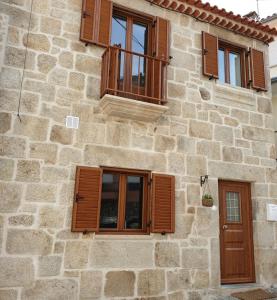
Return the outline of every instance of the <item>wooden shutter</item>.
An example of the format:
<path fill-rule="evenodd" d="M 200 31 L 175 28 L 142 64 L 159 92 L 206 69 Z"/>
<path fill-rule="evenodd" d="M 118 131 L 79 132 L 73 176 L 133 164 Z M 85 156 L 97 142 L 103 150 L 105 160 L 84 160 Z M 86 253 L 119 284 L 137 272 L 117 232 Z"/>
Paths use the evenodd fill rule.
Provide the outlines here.
<path fill-rule="evenodd" d="M 154 52 L 154 56 L 160 59 L 167 60 L 165 61 L 169 60 L 169 31 L 170 29 L 168 20 L 158 17 L 157 17 L 155 21 L 154 40 L 154 46 L 153 48 Z"/>
<path fill-rule="evenodd" d="M 110 43 L 111 26 L 112 18 L 112 2 L 109 0 L 83 0 L 82 13 L 81 24 L 81 28 L 80 39 L 85 42 L 97 44 L 101 46 L 108 46 Z"/>
<path fill-rule="evenodd" d="M 72 231 L 77 232 L 97 232 L 99 229 L 100 201 L 101 201 L 102 177 L 102 173 L 101 169 L 97 168 L 83 167 L 77 167 L 76 172 L 76 176 L 74 197 L 74 201 L 72 223 Z"/>
<path fill-rule="evenodd" d="M 161 100 L 164 96 L 165 90 L 164 92 L 165 82 L 164 84 L 165 76 L 165 68 L 169 60 L 169 32 L 170 28 L 168 20 L 158 17 L 156 17 L 154 24 L 153 52 L 153 56 L 160 59 L 164 60 L 164 62 L 157 60 L 153 60 L 149 67 L 152 80 L 152 84 L 150 84 L 150 88 L 154 97 Z"/>
<path fill-rule="evenodd" d="M 218 38 L 215 36 L 205 32 L 202 32 L 202 47 L 203 67 L 203 74 L 210 77 L 211 78 L 218 78 Z"/>
<path fill-rule="evenodd" d="M 250 48 L 250 69 L 251 73 L 252 87 L 257 90 L 261 90 L 265 91 L 266 89 L 265 75 L 264 60 L 264 53 L 261 51 L 254 49 Z"/>
<path fill-rule="evenodd" d="M 153 174 L 152 189 L 152 224 L 151 226 L 152 232 L 161 233 L 173 233 L 175 230 L 175 178 L 174 176 L 159 174 Z"/>

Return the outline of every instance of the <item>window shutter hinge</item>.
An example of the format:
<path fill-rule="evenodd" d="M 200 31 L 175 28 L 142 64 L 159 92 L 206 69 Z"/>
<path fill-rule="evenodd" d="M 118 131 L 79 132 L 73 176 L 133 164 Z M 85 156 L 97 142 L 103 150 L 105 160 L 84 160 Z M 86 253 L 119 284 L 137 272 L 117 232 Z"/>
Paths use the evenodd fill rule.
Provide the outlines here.
<path fill-rule="evenodd" d="M 147 223 L 147 227 L 150 227 L 152 225 L 152 221 L 151 220 Z"/>
<path fill-rule="evenodd" d="M 77 202 L 78 204 L 79 200 L 85 199 L 82 197 L 77 193 L 75 196 L 75 202 Z"/>
<path fill-rule="evenodd" d="M 153 180 L 152 177 L 150 180 L 149 178 L 148 185 L 150 186 L 152 184 Z"/>
<path fill-rule="evenodd" d="M 155 19 L 152 23 L 152 27 L 155 27 L 157 22 Z"/>
<path fill-rule="evenodd" d="M 206 55 L 208 52 L 208 50 L 204 48 L 203 51 L 203 55 Z"/>

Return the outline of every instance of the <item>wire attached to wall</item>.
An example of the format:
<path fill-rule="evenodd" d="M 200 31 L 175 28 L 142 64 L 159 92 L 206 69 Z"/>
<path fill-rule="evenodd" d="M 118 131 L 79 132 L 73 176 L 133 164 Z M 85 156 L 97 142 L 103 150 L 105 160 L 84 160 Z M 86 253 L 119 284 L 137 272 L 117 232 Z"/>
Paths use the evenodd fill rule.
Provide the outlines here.
<path fill-rule="evenodd" d="M 29 40 L 29 36 L 31 24 L 32 13 L 33 7 L 33 0 L 31 0 L 31 4 L 29 18 L 27 33 L 26 40 L 25 51 L 24 58 L 23 71 L 21 79 L 20 88 L 19 98 L 18 102 L 17 117 L 19 118 L 20 122 L 22 121 L 20 116 L 20 112 L 22 96 L 23 83 L 25 76 L 25 71 L 27 58 L 28 46 Z"/>

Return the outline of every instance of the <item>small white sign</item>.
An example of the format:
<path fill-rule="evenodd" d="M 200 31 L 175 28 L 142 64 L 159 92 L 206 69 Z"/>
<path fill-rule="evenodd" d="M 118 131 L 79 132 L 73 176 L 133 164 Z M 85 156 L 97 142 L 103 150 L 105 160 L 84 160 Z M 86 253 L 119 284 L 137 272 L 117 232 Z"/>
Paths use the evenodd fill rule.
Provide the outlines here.
<path fill-rule="evenodd" d="M 79 127 L 79 117 L 69 116 L 67 116 L 66 119 L 66 127 L 69 128 L 78 129 Z"/>
<path fill-rule="evenodd" d="M 277 205 L 273 204 L 267 204 L 267 220 L 270 221 L 277 221 Z"/>

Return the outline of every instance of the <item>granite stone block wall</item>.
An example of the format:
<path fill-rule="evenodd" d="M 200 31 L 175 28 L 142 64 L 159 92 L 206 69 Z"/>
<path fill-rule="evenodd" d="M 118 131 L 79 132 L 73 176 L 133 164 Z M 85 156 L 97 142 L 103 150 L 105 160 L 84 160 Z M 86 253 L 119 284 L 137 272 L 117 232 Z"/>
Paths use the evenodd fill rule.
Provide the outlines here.
<path fill-rule="evenodd" d="M 212 193 L 218 207 L 218 178 L 252 182 L 252 193 L 255 258 L 257 282 L 266 286 L 277 282 L 277 225 L 266 221 L 266 203 L 277 203 L 276 149 L 274 142 L 273 121 L 270 91 L 258 93 L 250 89 L 238 88 L 212 81 L 202 75 L 201 29 L 228 40 L 267 51 L 267 47 L 261 43 L 200 22 L 188 17 L 153 6 L 143 0 L 132 1 L 118 0 L 114 2 L 151 14 L 167 18 L 171 21 L 171 62 L 168 68 L 168 111 L 156 122 L 142 122 L 107 116 L 98 108 L 99 98 L 102 48 L 79 42 L 81 0 L 33 0 L 33 10 L 29 36 L 27 32 L 31 0 L 0 0 L 0 196 L 0 299 L 111 299 L 212 299 L 221 294 L 219 251 L 219 212 L 201 206 L 200 175 L 209 174 Z M 163 236 L 159 234 L 140 236 L 115 236 L 74 233 L 70 231 L 76 165 L 97 166 L 101 165 L 145 169 L 176 175 L 176 233 Z M 65 128 L 65 118 L 68 114 L 80 117 L 80 129 Z M 27 57 L 22 87 L 20 92 L 26 45 Z M 20 119 L 16 116 L 21 93 Z"/>

